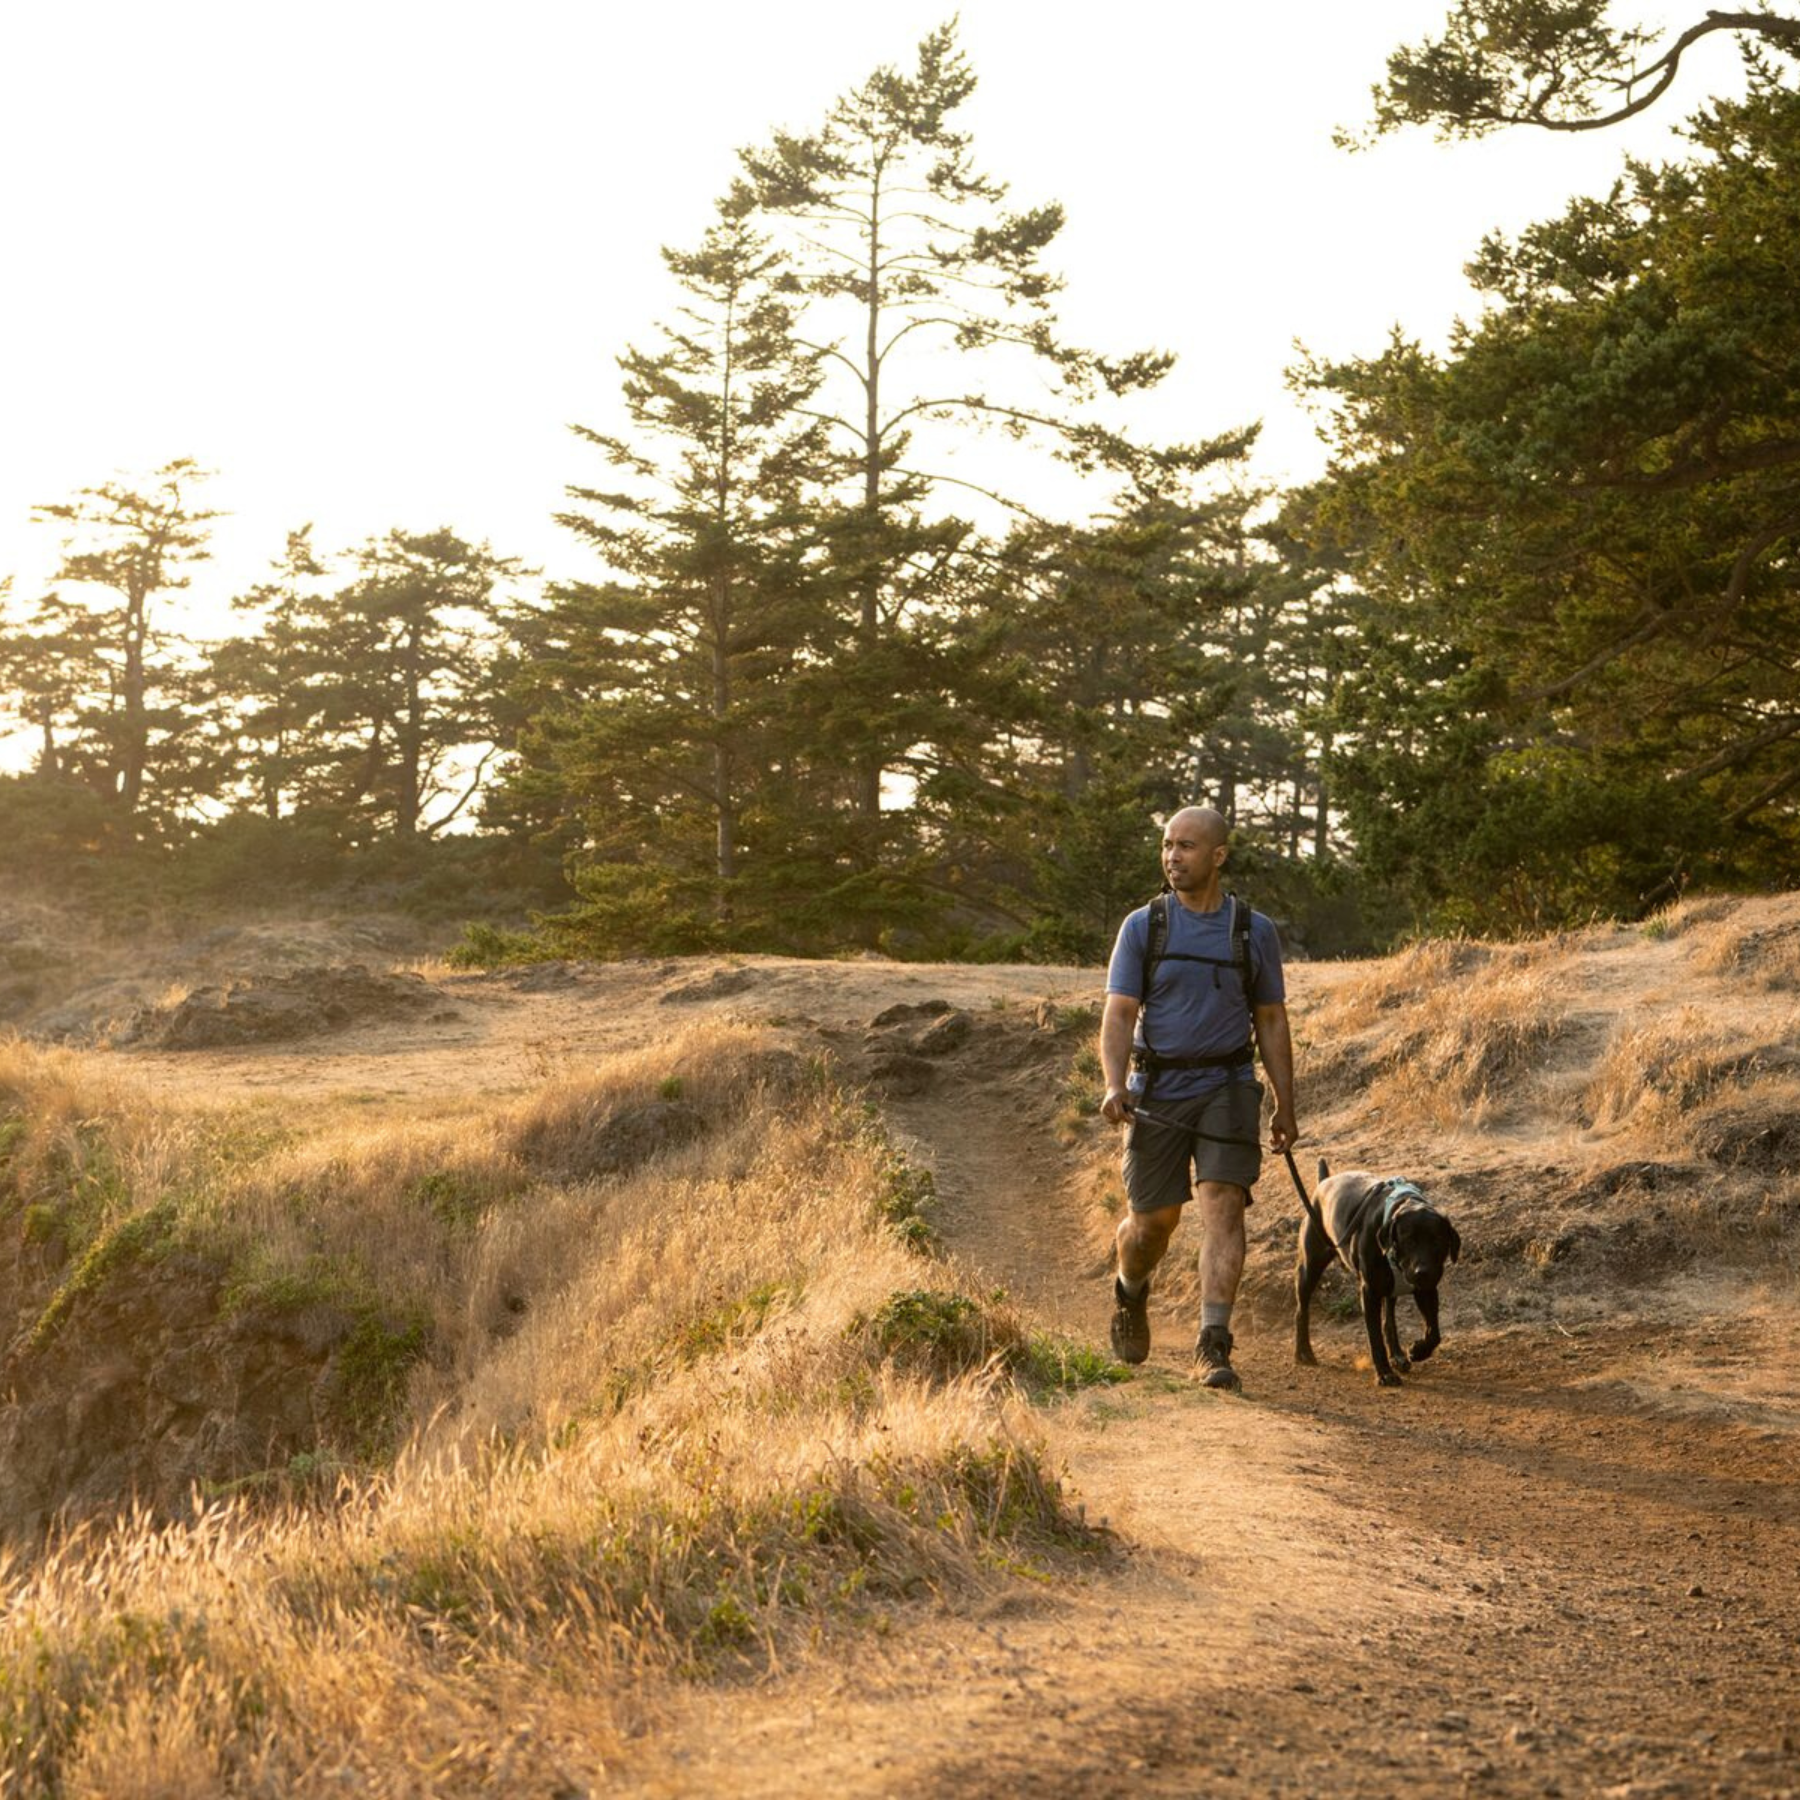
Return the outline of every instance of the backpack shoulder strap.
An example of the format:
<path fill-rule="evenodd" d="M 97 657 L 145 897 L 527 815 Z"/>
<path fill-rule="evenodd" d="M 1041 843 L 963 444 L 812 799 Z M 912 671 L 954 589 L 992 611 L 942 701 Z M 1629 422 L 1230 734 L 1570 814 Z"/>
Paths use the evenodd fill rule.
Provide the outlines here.
<path fill-rule="evenodd" d="M 1165 954 L 1169 933 L 1169 894 L 1165 889 L 1149 902 L 1147 938 L 1141 978 L 1140 1003 L 1147 1006 L 1154 970 Z"/>
<path fill-rule="evenodd" d="M 1254 1005 L 1255 970 L 1251 952 L 1251 935 L 1254 916 L 1253 909 L 1242 903 L 1234 892 L 1227 895 L 1230 909 L 1229 925 L 1232 960 L 1239 973 L 1246 1001 Z"/>

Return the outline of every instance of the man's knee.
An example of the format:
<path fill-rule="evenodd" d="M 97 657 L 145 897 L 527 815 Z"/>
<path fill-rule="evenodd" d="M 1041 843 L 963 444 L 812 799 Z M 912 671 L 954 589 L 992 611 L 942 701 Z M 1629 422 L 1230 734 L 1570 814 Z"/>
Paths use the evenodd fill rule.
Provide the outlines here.
<path fill-rule="evenodd" d="M 1179 1205 L 1150 1211 L 1127 1211 L 1118 1228 L 1117 1237 L 1139 1248 L 1160 1252 L 1167 1244 L 1180 1220 L 1182 1209 Z"/>
<path fill-rule="evenodd" d="M 1211 1230 L 1243 1231 L 1248 1197 L 1246 1189 L 1239 1185 L 1219 1182 L 1201 1182 L 1196 1184 L 1194 1199 L 1200 1213 L 1203 1228 Z"/>

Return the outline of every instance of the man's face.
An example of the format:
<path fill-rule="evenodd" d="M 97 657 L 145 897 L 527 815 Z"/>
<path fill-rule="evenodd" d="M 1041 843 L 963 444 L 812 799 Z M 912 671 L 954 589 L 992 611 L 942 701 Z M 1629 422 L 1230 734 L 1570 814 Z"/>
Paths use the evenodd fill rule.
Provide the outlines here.
<path fill-rule="evenodd" d="M 1178 820 L 1170 823 L 1163 836 L 1162 852 L 1165 875 L 1171 888 L 1179 892 L 1203 888 L 1213 872 L 1223 862 L 1224 846 L 1216 844 L 1201 827 Z"/>

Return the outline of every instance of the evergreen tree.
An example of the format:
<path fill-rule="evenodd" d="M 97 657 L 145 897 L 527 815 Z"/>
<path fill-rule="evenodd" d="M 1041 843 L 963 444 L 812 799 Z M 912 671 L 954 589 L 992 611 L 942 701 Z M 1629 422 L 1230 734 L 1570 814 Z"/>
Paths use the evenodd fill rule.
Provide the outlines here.
<path fill-rule="evenodd" d="M 617 488 L 572 487 L 578 506 L 559 518 L 605 561 L 607 580 L 559 586 L 547 611 L 517 620 L 512 699 L 528 717 L 511 786 L 516 803 L 553 790 L 580 815 L 582 910 L 558 929 L 594 947 L 772 941 L 799 926 L 798 895 L 832 886 L 820 791 L 826 779 L 791 728 L 792 697 L 819 621 L 820 480 L 827 457 L 822 426 L 804 415 L 819 383 L 818 358 L 793 341 L 794 284 L 785 264 L 753 226 L 751 196 L 741 186 L 720 203 L 717 220 L 695 250 L 663 252 L 683 300 L 654 350 L 629 349 L 620 359 L 629 436 L 577 428 L 622 479 Z"/>
<path fill-rule="evenodd" d="M 1441 137 L 1478 137 L 1504 126 L 1524 124 L 1564 133 L 1606 128 L 1646 110 L 1674 84 L 1686 53 L 1706 37 L 1725 32 L 1739 39 L 1754 67 L 1761 55 L 1800 57 L 1800 17 L 1759 6 L 1754 9 L 1708 9 L 1666 43 L 1658 32 L 1614 22 L 1611 0 L 1457 0 L 1439 37 L 1396 49 L 1389 58 L 1387 80 L 1374 89 L 1376 134 L 1410 123 L 1433 123 Z"/>
<path fill-rule="evenodd" d="M 519 564 L 443 529 L 420 535 L 396 529 L 351 553 L 354 580 L 317 604 L 312 619 L 295 621 L 306 652 L 305 678 L 321 742 L 303 753 L 308 774 L 296 791 L 302 805 L 336 812 L 348 835 L 366 840 L 378 827 L 403 842 L 439 834 L 468 809 L 497 750 L 491 678 L 503 584 L 524 573 Z"/>
<path fill-rule="evenodd" d="M 1254 497 L 1234 489 L 1202 500 L 1171 491 L 1140 498 L 1085 529 L 1034 524 L 1015 531 L 996 567 L 986 616 L 1005 622 L 999 637 L 1016 686 L 1013 714 L 989 746 L 990 788 L 1009 802 L 990 809 L 993 847 L 1010 876 L 1014 906 L 1035 917 L 1026 943 L 1035 952 L 1059 957 L 1100 955 L 1124 911 L 1157 885 L 1157 862 L 1147 823 L 1152 815 L 1236 785 L 1208 751 L 1238 703 L 1246 666 L 1233 620 L 1249 604 L 1257 583 L 1247 561 L 1246 515 Z M 960 823 L 968 834 L 978 816 L 965 806 Z M 957 860 L 979 866 L 980 856 L 964 848 Z"/>
<path fill-rule="evenodd" d="M 73 501 L 34 508 L 37 517 L 64 522 L 71 529 L 55 580 L 73 587 L 41 605 L 33 634 L 39 650 L 65 656 L 67 688 L 39 681 L 41 718 L 67 708 L 66 742 L 55 754 L 59 765 L 107 802 L 127 835 L 149 825 L 171 828 L 193 801 L 213 790 L 220 775 L 217 748 L 208 731 L 209 697 L 186 644 L 164 623 L 165 597 L 189 585 L 184 569 L 207 556 L 208 526 L 217 513 L 195 509 L 188 495 L 204 476 L 192 461 L 173 461 L 138 487 L 115 481 L 80 491 Z M 54 730 L 44 723 L 47 744 Z"/>
<path fill-rule="evenodd" d="M 247 788 L 252 807 L 271 822 L 281 819 L 316 774 L 326 752 L 318 737 L 318 707 L 311 685 L 327 641 L 325 624 L 317 614 L 315 584 L 327 572 L 313 550 L 310 525 L 289 534 L 283 557 L 274 565 L 274 577 L 233 600 L 234 608 L 252 617 L 253 630 L 212 646 L 212 677 L 226 708 L 236 779 Z"/>
<path fill-rule="evenodd" d="M 1357 822 L 1362 844 L 1419 871 L 1468 924 L 1531 923 L 1655 904 L 1701 868 L 1734 879 L 1791 879 L 1800 831 L 1800 682 L 1795 567 L 1800 542 L 1800 421 L 1791 370 L 1800 354 L 1800 303 L 1792 276 L 1800 251 L 1800 93 L 1760 80 L 1744 103 L 1721 103 L 1692 126 L 1704 157 L 1658 170 L 1634 164 L 1605 201 L 1578 200 L 1563 217 L 1483 248 L 1473 270 L 1496 304 L 1440 358 L 1398 340 L 1379 356 L 1312 372 L 1338 408 L 1333 473 L 1321 510 L 1349 550 L 1396 659 L 1434 661 L 1441 676 L 1410 703 L 1395 694 L 1382 767 L 1361 761 L 1389 816 Z M 1415 727 L 1411 745 L 1395 747 L 1392 720 Z"/>
<path fill-rule="evenodd" d="M 35 772 L 48 779 L 63 774 L 63 757 L 58 735 L 74 731 L 74 712 L 81 695 L 82 672 L 93 668 L 97 655 L 97 619 L 88 609 L 71 605 L 53 591 L 42 596 L 28 615 L 7 618 L 0 640 L 0 694 L 6 702 L 6 713 L 31 730 L 36 739 Z M 0 600 L 7 598 L 10 582 L 0 587 Z"/>
<path fill-rule="evenodd" d="M 957 116 L 976 84 L 949 25 L 926 37 L 910 73 L 884 66 L 837 102 L 813 135 L 781 134 L 743 159 L 762 206 L 789 221 L 808 308 L 802 325 L 828 377 L 813 408 L 844 460 L 846 508 L 831 545 L 846 602 L 828 653 L 831 679 L 813 729 L 847 777 L 858 855 L 872 865 L 900 823 L 882 815 L 887 782 L 898 774 L 928 802 L 934 781 L 958 789 L 975 735 L 957 685 L 968 664 L 952 655 L 947 634 L 985 556 L 968 523 L 947 514 L 949 494 L 973 494 L 1015 516 L 1022 510 L 965 454 L 971 430 L 990 427 L 1000 441 L 1039 438 L 1079 469 L 1136 478 L 1184 461 L 1197 467 L 1205 453 L 1143 451 L 1103 423 L 1089 403 L 1154 385 L 1173 360 L 1155 352 L 1110 359 L 1063 342 L 1052 307 L 1060 284 L 1041 262 L 1064 222 L 1055 204 L 1009 212 L 1004 187 L 980 172 Z"/>

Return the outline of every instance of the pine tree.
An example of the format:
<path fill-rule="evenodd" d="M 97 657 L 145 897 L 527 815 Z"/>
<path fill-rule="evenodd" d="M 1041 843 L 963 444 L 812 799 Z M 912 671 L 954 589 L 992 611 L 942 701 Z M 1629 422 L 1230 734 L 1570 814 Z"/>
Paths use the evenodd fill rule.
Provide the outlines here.
<path fill-rule="evenodd" d="M 208 735 L 209 699 L 187 646 L 164 623 L 162 601 L 189 584 L 184 569 L 207 556 L 208 525 L 218 514 L 193 508 L 189 492 L 206 477 L 191 460 L 169 462 L 140 487 L 116 481 L 80 491 L 73 501 L 33 508 L 37 517 L 65 522 L 71 529 L 55 580 L 75 588 L 74 598 L 60 591 L 39 610 L 39 642 L 55 642 L 69 659 L 68 736 L 57 760 L 111 805 L 127 834 L 148 825 L 170 828 L 195 798 L 210 791 L 219 775 L 216 747 Z"/>
<path fill-rule="evenodd" d="M 719 204 L 717 219 L 694 251 L 664 250 L 682 302 L 654 350 L 630 349 L 620 359 L 629 436 L 577 428 L 622 479 L 617 488 L 572 487 L 577 507 L 559 518 L 605 561 L 607 580 L 559 586 L 546 613 L 520 618 L 512 698 L 530 718 L 510 786 L 520 801 L 557 789 L 582 817 L 584 911 L 564 928 L 597 945 L 761 941 L 793 926 L 794 856 L 821 858 L 819 774 L 789 728 L 794 684 L 816 633 L 823 429 L 803 413 L 819 385 L 818 359 L 793 341 L 794 284 L 784 261 L 754 228 L 749 190 L 738 187 Z M 830 870 L 815 859 L 812 886 L 830 885 Z"/>
<path fill-rule="evenodd" d="M 318 738 L 318 705 L 307 683 L 320 662 L 322 623 L 316 612 L 316 583 L 327 572 L 314 551 L 309 524 L 289 534 L 283 556 L 274 566 L 274 577 L 233 600 L 233 607 L 251 617 L 253 630 L 212 647 L 212 676 L 226 706 L 236 779 L 247 787 L 252 806 L 268 821 L 278 821 L 290 808 L 325 754 Z"/>
<path fill-rule="evenodd" d="M 444 529 L 419 535 L 396 529 L 350 553 L 354 580 L 317 604 L 301 635 L 309 651 L 303 671 L 321 742 L 304 756 L 310 770 L 297 795 L 307 806 L 336 811 L 348 835 L 363 840 L 383 832 L 404 842 L 439 834 L 469 808 L 497 751 L 491 679 L 503 585 L 524 573 L 520 564 Z"/>
<path fill-rule="evenodd" d="M 838 101 L 812 136 L 781 133 L 743 159 L 762 207 L 788 221 L 808 306 L 803 328 L 828 378 L 813 409 L 845 461 L 845 510 L 831 546 L 847 603 L 830 650 L 831 682 L 813 728 L 847 774 L 863 860 L 872 862 L 895 829 L 881 814 L 889 778 L 903 774 L 914 788 L 944 774 L 968 740 L 946 633 L 983 553 L 970 524 L 946 513 L 950 493 L 972 494 L 1016 517 L 1019 503 L 984 480 L 955 451 L 984 426 L 1004 440 L 1040 439 L 1079 470 L 1142 478 L 1192 455 L 1143 451 L 1101 422 L 1087 403 L 1154 385 L 1174 360 L 1157 352 L 1110 359 L 1064 343 L 1052 307 L 1060 283 L 1041 263 L 1064 223 L 1058 205 L 1007 211 L 1005 187 L 978 171 L 957 114 L 976 86 L 950 24 L 925 38 L 911 73 L 884 66 Z"/>

